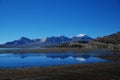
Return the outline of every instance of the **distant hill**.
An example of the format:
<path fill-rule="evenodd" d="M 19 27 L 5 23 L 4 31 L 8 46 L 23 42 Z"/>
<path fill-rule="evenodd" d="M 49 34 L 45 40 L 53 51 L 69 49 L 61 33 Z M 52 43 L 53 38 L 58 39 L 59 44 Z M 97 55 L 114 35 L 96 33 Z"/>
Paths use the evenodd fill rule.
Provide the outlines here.
<path fill-rule="evenodd" d="M 30 39 L 25 37 L 21 37 L 20 39 L 9 42 L 5 43 L 5 45 L 23 45 L 28 44 L 34 42 L 34 41 Z"/>
<path fill-rule="evenodd" d="M 53 36 L 54 37 L 50 37 L 46 38 L 45 42 L 43 43 L 50 44 L 56 44 L 69 42 L 71 41 L 71 39 L 65 36 L 61 36 L 57 37 Z"/>
<path fill-rule="evenodd" d="M 119 32 L 106 36 L 95 39 L 95 41 L 97 41 L 103 43 L 116 44 L 120 44 L 120 32 Z"/>
<path fill-rule="evenodd" d="M 10 41 L 11 42 L 6 42 L 6 43 L 2 45 L 7 46 L 16 46 L 14 47 L 19 46 L 21 47 L 22 46 L 28 47 L 29 45 L 29 47 L 32 46 L 30 47 L 39 46 L 50 46 L 57 45 L 63 43 L 68 43 L 74 41 L 88 41 L 93 39 L 85 34 L 80 34 L 71 38 L 64 36 L 60 36 L 56 37 L 54 36 L 41 39 L 31 39 L 24 37 L 19 38 L 21 39 Z"/>

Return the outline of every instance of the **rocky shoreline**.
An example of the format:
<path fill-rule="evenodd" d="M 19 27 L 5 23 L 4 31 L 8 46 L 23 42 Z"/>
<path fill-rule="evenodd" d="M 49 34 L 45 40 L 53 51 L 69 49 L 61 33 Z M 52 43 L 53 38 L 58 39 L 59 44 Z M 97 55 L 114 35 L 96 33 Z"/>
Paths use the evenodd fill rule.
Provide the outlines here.
<path fill-rule="evenodd" d="M 99 63 L 89 64 L 73 65 L 60 66 L 52 67 L 38 67 L 28 68 L 24 68 L 8 69 L 0 69 L 0 80 L 120 80 L 120 63 L 118 62 L 114 63 L 110 62 L 111 63 Z"/>

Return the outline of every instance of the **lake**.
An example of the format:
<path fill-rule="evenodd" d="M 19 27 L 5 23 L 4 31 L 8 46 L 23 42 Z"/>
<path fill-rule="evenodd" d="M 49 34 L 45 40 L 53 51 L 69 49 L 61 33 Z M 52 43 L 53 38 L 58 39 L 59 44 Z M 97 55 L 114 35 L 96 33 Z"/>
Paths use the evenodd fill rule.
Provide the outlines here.
<path fill-rule="evenodd" d="M 107 62 L 110 60 L 101 59 L 103 58 L 100 58 L 96 57 L 102 55 L 106 55 L 109 53 L 105 51 L 90 51 L 86 53 L 70 52 L 66 52 L 50 53 L 1 53 L 0 56 L 0 68 L 14 68 L 29 67 L 34 67 L 38 66 L 36 67 L 51 66 L 66 65 L 74 64 L 78 64 L 93 63 L 103 62 Z"/>
<path fill-rule="evenodd" d="M 0 50 L 13 50 L 20 49 L 22 48 L 0 48 Z"/>
<path fill-rule="evenodd" d="M 0 48 L 0 50 L 17 50 L 30 49 L 46 49 L 44 48 L 36 47 L 34 48 Z"/>

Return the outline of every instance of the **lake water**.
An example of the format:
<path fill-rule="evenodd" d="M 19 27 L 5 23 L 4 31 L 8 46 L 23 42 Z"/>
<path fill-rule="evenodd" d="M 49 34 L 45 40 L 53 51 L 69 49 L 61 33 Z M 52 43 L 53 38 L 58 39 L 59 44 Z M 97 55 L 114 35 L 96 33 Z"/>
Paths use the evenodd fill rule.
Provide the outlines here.
<path fill-rule="evenodd" d="M 33 67 L 38 66 L 36 67 L 43 66 L 54 66 L 63 65 L 78 64 L 90 63 L 103 62 L 107 62 L 109 61 L 101 58 L 95 57 L 98 55 L 105 55 L 108 53 L 104 52 L 101 51 L 101 53 L 92 52 L 84 53 L 79 53 L 81 54 L 74 52 L 69 52 L 53 53 L 1 53 L 0 56 L 0 68 L 13 68 L 28 67 Z"/>
<path fill-rule="evenodd" d="M 34 48 L 0 48 L 0 50 L 17 50 L 30 49 L 46 49 L 44 48 L 36 47 Z"/>
<path fill-rule="evenodd" d="M 0 48 L 0 50 L 13 50 L 20 49 L 22 48 Z"/>

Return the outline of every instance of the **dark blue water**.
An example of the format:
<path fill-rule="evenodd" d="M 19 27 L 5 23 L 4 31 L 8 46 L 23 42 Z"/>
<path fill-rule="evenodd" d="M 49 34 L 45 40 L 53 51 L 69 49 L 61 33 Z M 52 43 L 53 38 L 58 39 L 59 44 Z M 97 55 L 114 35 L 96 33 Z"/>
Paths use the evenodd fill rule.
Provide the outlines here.
<path fill-rule="evenodd" d="M 105 62 L 109 61 L 101 58 L 99 58 L 94 56 L 94 53 L 93 55 L 90 53 L 80 54 L 72 52 L 67 52 L 63 53 L 15 53 L 17 54 L 11 53 L 1 53 L 0 56 L 0 68 L 16 68 L 20 67 L 18 68 L 23 67 L 33 67 L 38 66 L 36 67 L 43 66 L 55 66 L 62 65 L 77 64 L 92 63 L 101 62 Z"/>

